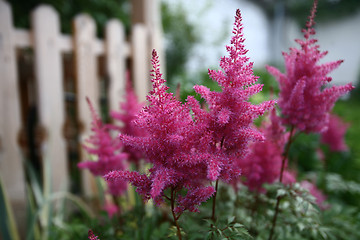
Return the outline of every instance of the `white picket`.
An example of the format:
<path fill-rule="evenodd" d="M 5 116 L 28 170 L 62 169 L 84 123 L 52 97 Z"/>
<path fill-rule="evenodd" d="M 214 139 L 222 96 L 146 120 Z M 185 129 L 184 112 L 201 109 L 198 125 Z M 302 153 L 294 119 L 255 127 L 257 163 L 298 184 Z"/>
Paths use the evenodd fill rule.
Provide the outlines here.
<path fill-rule="evenodd" d="M 73 52 L 75 59 L 75 68 L 77 115 L 81 128 L 80 142 L 82 143 L 90 135 L 91 119 L 90 111 L 86 101 L 86 96 L 90 99 L 96 111 L 99 112 L 99 82 L 97 70 L 97 56 L 106 55 L 106 68 L 110 83 L 108 94 L 110 110 L 118 110 L 119 103 L 122 99 L 125 86 L 126 66 L 126 59 L 131 58 L 131 70 L 135 90 L 140 100 L 144 101 L 150 88 L 149 76 L 151 52 L 154 41 L 148 25 L 150 13 L 154 8 L 147 5 L 158 1 L 132 0 L 137 17 L 141 21 L 135 21 L 132 28 L 131 42 L 126 42 L 124 28 L 121 22 L 113 19 L 107 23 L 105 41 L 95 38 L 95 23 L 88 15 L 78 15 L 74 21 L 74 35 L 61 34 L 58 14 L 53 8 L 45 5 L 38 7 L 32 14 L 32 30 L 18 29 L 13 28 L 11 8 L 5 0 L 0 0 L 0 156 L 0 173 L 12 203 L 25 203 L 25 185 L 21 151 L 17 139 L 21 127 L 20 104 L 16 56 L 16 48 L 32 48 L 34 52 L 34 61 L 37 91 L 37 103 L 40 125 L 45 131 L 46 136 L 41 146 L 41 153 L 43 161 L 51 164 L 52 191 L 67 190 L 69 179 L 66 148 L 63 133 L 65 114 L 63 82 L 63 70 L 61 54 L 65 52 Z M 84 192 L 86 196 L 92 196 L 96 190 L 94 178 L 88 171 L 84 171 L 83 180 Z M 22 217 L 26 211 L 17 205 L 15 214 Z M 81 150 L 81 162 L 88 159 L 86 152 Z"/>
<path fill-rule="evenodd" d="M 122 96 L 124 92 L 126 79 L 126 58 L 128 54 L 127 49 L 127 45 L 125 41 L 125 32 L 124 27 L 120 21 L 116 20 L 112 20 L 107 23 L 106 28 L 106 37 L 105 41 L 106 45 L 106 51 L 107 71 L 110 82 L 108 91 L 109 101 L 109 106 L 110 110 L 119 110 L 119 102 L 123 101 Z"/>
<path fill-rule="evenodd" d="M 85 139 L 89 137 L 91 128 L 91 122 L 92 120 L 90 110 L 85 97 L 88 97 L 92 103 L 96 111 L 99 112 L 99 83 L 97 69 L 97 57 L 95 33 L 95 24 L 93 20 L 90 16 L 82 14 L 76 17 L 74 23 L 74 48 L 76 71 L 77 95 L 77 100 L 78 119 L 82 128 L 80 139 L 81 143 L 84 143 Z M 83 171 L 83 186 L 84 194 L 88 196 L 92 195 L 96 189 L 95 181 L 90 172 L 86 170 L 87 171 Z M 86 151 L 81 147 L 81 161 L 89 160 Z"/>
<path fill-rule="evenodd" d="M 147 24 L 146 25 L 147 28 L 150 33 L 149 35 L 150 41 L 150 50 L 154 49 L 158 52 L 159 59 L 161 66 L 161 72 L 166 75 L 166 62 L 163 42 L 162 39 L 163 35 L 163 31 L 161 21 L 161 4 L 159 4 L 159 0 L 146 1 L 151 4 L 147 9 L 147 15 L 149 19 Z"/>
<path fill-rule="evenodd" d="M 68 178 L 67 155 L 66 147 L 63 135 L 63 126 L 65 118 L 63 80 L 62 63 L 58 39 L 60 32 L 60 27 L 58 14 L 52 7 L 43 5 L 36 8 L 32 16 L 32 23 L 35 53 L 35 70 L 37 89 L 37 95 L 38 99 L 37 104 L 40 124 L 45 130 L 46 135 L 41 147 L 41 152 L 43 161 L 47 161 L 50 165 L 51 181 L 52 190 L 56 192 L 62 190 L 68 189 Z"/>
<path fill-rule="evenodd" d="M 10 5 L 4 1 L 0 0 L 0 115 L 0 174 L 9 197 L 14 208 L 15 214 L 18 220 L 25 216 L 25 185 L 21 151 L 17 142 L 17 139 L 21 125 L 20 112 L 20 105 L 17 78 L 18 78 L 17 71 L 15 47 L 15 39 Z"/>
<path fill-rule="evenodd" d="M 15 46 L 19 48 L 33 47 L 32 46 L 32 40 L 30 32 L 26 30 L 22 29 L 14 29 L 14 36 Z"/>
<path fill-rule="evenodd" d="M 131 51 L 132 49 L 132 74 L 134 81 L 134 88 L 139 100 L 141 101 L 145 101 L 150 88 L 150 66 L 151 52 L 148 46 L 149 40 L 148 36 L 148 32 L 146 28 L 143 24 L 137 24 L 133 26 L 132 38 L 131 41 L 132 46 Z"/>
<path fill-rule="evenodd" d="M 154 48 L 158 52 L 159 59 L 161 66 L 161 71 L 164 75 L 166 73 L 165 70 L 166 66 L 165 57 L 162 40 L 163 32 L 161 21 L 161 8 L 160 10 L 161 5 L 159 0 L 132 0 L 132 21 L 133 25 L 139 24 L 143 24 L 147 30 L 148 34 L 147 38 L 147 48 L 150 54 Z"/>

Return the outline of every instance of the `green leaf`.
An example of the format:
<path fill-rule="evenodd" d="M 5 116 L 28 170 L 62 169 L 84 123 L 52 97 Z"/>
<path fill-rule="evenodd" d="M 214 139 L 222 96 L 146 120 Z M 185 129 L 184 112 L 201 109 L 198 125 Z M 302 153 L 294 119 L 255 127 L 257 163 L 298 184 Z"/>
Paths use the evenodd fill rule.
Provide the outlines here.
<path fill-rule="evenodd" d="M 229 218 L 228 216 L 227 223 L 228 224 L 232 223 L 235 219 L 235 216 L 230 216 Z"/>
<path fill-rule="evenodd" d="M 232 226 L 235 228 L 242 228 L 245 226 L 239 223 L 236 223 Z"/>
<path fill-rule="evenodd" d="M 0 210 L 1 214 L 0 221 L 0 233 L 1 239 L 6 240 L 16 240 L 20 239 L 19 236 L 16 224 L 14 218 L 11 206 L 10 206 L 8 198 L 6 194 L 5 189 L 2 182 L 1 175 L 0 176 Z"/>
<path fill-rule="evenodd" d="M 303 231 L 305 229 L 305 225 L 301 222 L 299 222 L 298 221 L 297 226 L 300 231 Z"/>
<path fill-rule="evenodd" d="M 286 195 L 286 191 L 283 189 L 278 189 L 277 192 L 276 197 L 282 197 Z"/>

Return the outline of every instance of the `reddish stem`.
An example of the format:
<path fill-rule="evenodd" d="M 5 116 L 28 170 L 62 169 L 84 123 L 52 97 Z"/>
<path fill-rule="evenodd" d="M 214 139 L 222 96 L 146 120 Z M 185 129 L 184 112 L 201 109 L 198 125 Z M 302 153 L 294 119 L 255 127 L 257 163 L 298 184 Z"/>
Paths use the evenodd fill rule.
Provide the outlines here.
<path fill-rule="evenodd" d="M 283 179 L 283 174 L 285 167 L 286 160 L 288 156 L 291 144 L 292 144 L 293 140 L 294 128 L 295 130 L 294 126 L 291 126 L 291 128 L 288 142 L 284 153 L 281 166 L 281 169 L 279 181 L 281 184 Z"/>
<path fill-rule="evenodd" d="M 214 223 L 215 223 L 216 219 L 215 215 L 216 205 L 216 199 L 218 188 L 218 181 L 219 181 L 217 178 L 215 185 L 215 192 L 213 198 L 212 213 L 212 214 L 211 218 Z"/>
<path fill-rule="evenodd" d="M 175 208 L 175 195 L 174 197 L 175 193 L 174 188 L 171 188 L 171 195 L 170 199 L 171 205 L 171 210 L 175 225 L 177 229 L 177 235 L 179 240 L 182 240 L 181 232 L 177 219 L 178 221 L 179 216 L 176 216 L 176 214 L 174 210 Z"/>

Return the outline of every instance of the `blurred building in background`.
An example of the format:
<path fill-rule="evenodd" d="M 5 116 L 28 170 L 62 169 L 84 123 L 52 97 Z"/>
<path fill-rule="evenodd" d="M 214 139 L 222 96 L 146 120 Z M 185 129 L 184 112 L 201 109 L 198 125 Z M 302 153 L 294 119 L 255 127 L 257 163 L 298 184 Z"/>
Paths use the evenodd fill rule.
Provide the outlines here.
<path fill-rule="evenodd" d="M 221 1 L 205 0 L 193 1 L 190 5 L 188 0 L 177 1 L 173 0 L 163 0 L 163 2 L 171 7 L 176 8 L 180 6 L 186 10 L 189 20 L 195 27 L 201 38 L 192 51 L 187 65 L 189 71 L 194 72 L 218 66 L 219 58 L 226 54 L 225 47 L 229 42 L 235 10 L 240 8 L 243 18 L 244 33 L 246 39 L 245 44 L 249 51 L 249 55 L 256 68 L 263 68 L 267 63 L 278 64 L 283 64 L 282 51 L 288 51 L 289 47 L 296 46 L 294 39 L 302 37 L 301 30 L 305 25 L 311 8 L 312 0 L 294 1 L 266 0 L 233 0 Z M 349 82 L 357 83 L 359 79 L 360 53 L 360 12 L 359 3 L 351 0 L 339 6 L 342 1 L 320 1 L 316 21 L 317 38 L 322 49 L 330 52 L 323 60 L 330 61 L 341 59 L 346 61 L 337 69 L 332 74 L 334 84 L 341 84 Z"/>

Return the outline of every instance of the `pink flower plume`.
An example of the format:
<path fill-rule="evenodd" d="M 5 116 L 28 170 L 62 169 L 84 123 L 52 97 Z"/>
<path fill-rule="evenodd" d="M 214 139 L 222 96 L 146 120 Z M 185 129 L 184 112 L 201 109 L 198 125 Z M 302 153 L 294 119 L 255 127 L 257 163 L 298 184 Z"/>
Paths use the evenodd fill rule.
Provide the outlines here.
<path fill-rule="evenodd" d="M 105 176 L 108 182 L 127 181 L 137 188 L 137 192 L 143 196 L 144 200 L 154 199 L 156 203 L 161 203 L 165 198 L 164 191 L 169 188 L 174 189 L 183 189 L 206 188 L 207 180 L 207 158 L 205 153 L 196 147 L 198 145 L 203 133 L 199 127 L 195 124 L 189 108 L 189 104 L 184 104 L 177 100 L 172 93 L 167 92 L 168 89 L 160 71 L 160 66 L 157 53 L 154 49 L 151 62 L 153 66 L 151 73 L 153 87 L 147 98 L 149 104 L 143 108 L 134 121 L 135 125 L 148 133 L 146 136 L 131 136 L 124 134 L 120 134 L 119 138 L 125 146 L 129 146 L 136 151 L 144 152 L 147 160 L 154 165 L 149 170 L 149 174 L 147 175 L 136 172 L 122 171 L 113 171 Z"/>
<path fill-rule="evenodd" d="M 313 27 L 315 23 L 314 19 L 316 12 L 317 1 L 314 1 L 314 5 L 305 29 L 301 30 L 304 34 L 304 40 L 297 39 L 296 41 L 300 46 L 300 48 L 290 48 L 290 53 L 283 53 L 285 61 L 285 66 L 286 72 L 282 73 L 277 69 L 273 67 L 267 66 L 269 73 L 276 77 L 280 85 L 280 92 L 278 104 L 281 109 L 284 124 L 293 125 L 299 130 L 307 133 L 314 132 L 320 132 L 325 131 L 328 124 L 329 114 L 338 98 L 352 90 L 354 88 L 350 83 L 343 86 L 336 86 L 328 87 L 324 86 L 329 83 L 332 79 L 327 75 L 337 67 L 344 61 L 340 60 L 321 64 L 319 62 L 327 53 L 326 51 L 322 52 L 319 49 L 320 46 L 316 44 L 317 40 L 311 37 L 316 33 Z"/>
<path fill-rule="evenodd" d="M 213 91 L 203 86 L 194 86 L 195 91 L 203 97 L 208 105 L 209 111 L 204 110 L 196 107 L 191 98 L 188 99 L 193 110 L 195 118 L 199 127 L 208 135 L 204 140 L 203 145 L 208 146 L 207 152 L 214 157 L 209 161 L 208 178 L 211 180 L 218 178 L 228 181 L 237 177 L 240 173 L 242 169 L 235 169 L 234 163 L 246 155 L 247 151 L 248 143 L 252 142 L 263 141 L 264 137 L 253 125 L 253 121 L 267 111 L 273 108 L 275 101 L 267 101 L 257 105 L 253 105 L 248 101 L 251 96 L 262 91 L 262 84 L 256 84 L 258 77 L 254 75 L 252 70 L 253 64 L 246 55 L 247 51 L 244 44 L 242 20 L 239 9 L 236 13 L 231 45 L 226 47 L 228 55 L 221 58 L 220 63 L 221 70 L 209 70 L 209 76 L 220 85 L 222 92 L 217 92 Z"/>
<path fill-rule="evenodd" d="M 338 151 L 344 151 L 348 150 L 344 137 L 349 126 L 349 124 L 343 122 L 341 118 L 335 115 L 331 114 L 330 117 L 328 125 L 327 130 L 321 133 L 321 142 L 328 145 L 330 148 L 330 150 L 335 152 Z"/>
<path fill-rule="evenodd" d="M 279 179 L 283 155 L 283 151 L 286 141 L 286 129 L 281 123 L 280 117 L 276 115 L 276 111 L 274 108 L 270 114 L 270 121 L 264 121 L 260 130 L 264 135 L 266 139 L 262 142 L 255 142 L 250 145 L 249 154 L 244 159 L 240 159 L 237 163 L 237 166 L 242 169 L 242 174 L 245 178 L 244 184 L 251 190 L 261 192 L 266 191 L 261 187 L 265 183 L 272 183 Z"/>
<path fill-rule="evenodd" d="M 100 240 L 93 232 L 91 229 L 88 231 L 88 239 L 91 240 Z"/>
<path fill-rule="evenodd" d="M 84 146 L 88 153 L 97 157 L 97 161 L 88 161 L 80 162 L 78 165 L 79 168 L 86 168 L 90 170 L 90 172 L 96 176 L 101 176 L 112 170 L 122 170 L 126 169 L 127 165 L 126 164 L 127 154 L 121 152 L 122 145 L 120 141 L 113 139 L 110 134 L 109 130 L 107 126 L 103 124 L 100 118 L 95 111 L 89 99 L 87 99 L 93 119 L 91 128 L 93 135 L 91 135 Z M 116 186 L 110 186 L 108 190 L 112 194 L 116 196 L 121 195 L 125 191 L 127 187 L 126 182 L 118 182 Z"/>
<path fill-rule="evenodd" d="M 147 132 L 135 125 L 134 121 L 137 115 L 140 111 L 144 105 L 143 103 L 139 103 L 136 95 L 131 85 L 129 74 L 128 74 L 125 91 L 124 102 L 120 103 L 120 111 L 112 111 L 110 114 L 112 118 L 120 123 L 120 126 L 113 124 L 109 126 L 111 129 L 115 130 L 119 133 L 125 134 L 131 136 L 138 136 L 142 137 L 146 136 Z M 139 164 L 140 160 L 144 158 L 143 152 L 135 150 L 129 146 L 123 146 L 122 151 L 128 154 L 128 158 L 129 162 L 133 162 L 137 165 Z"/>

